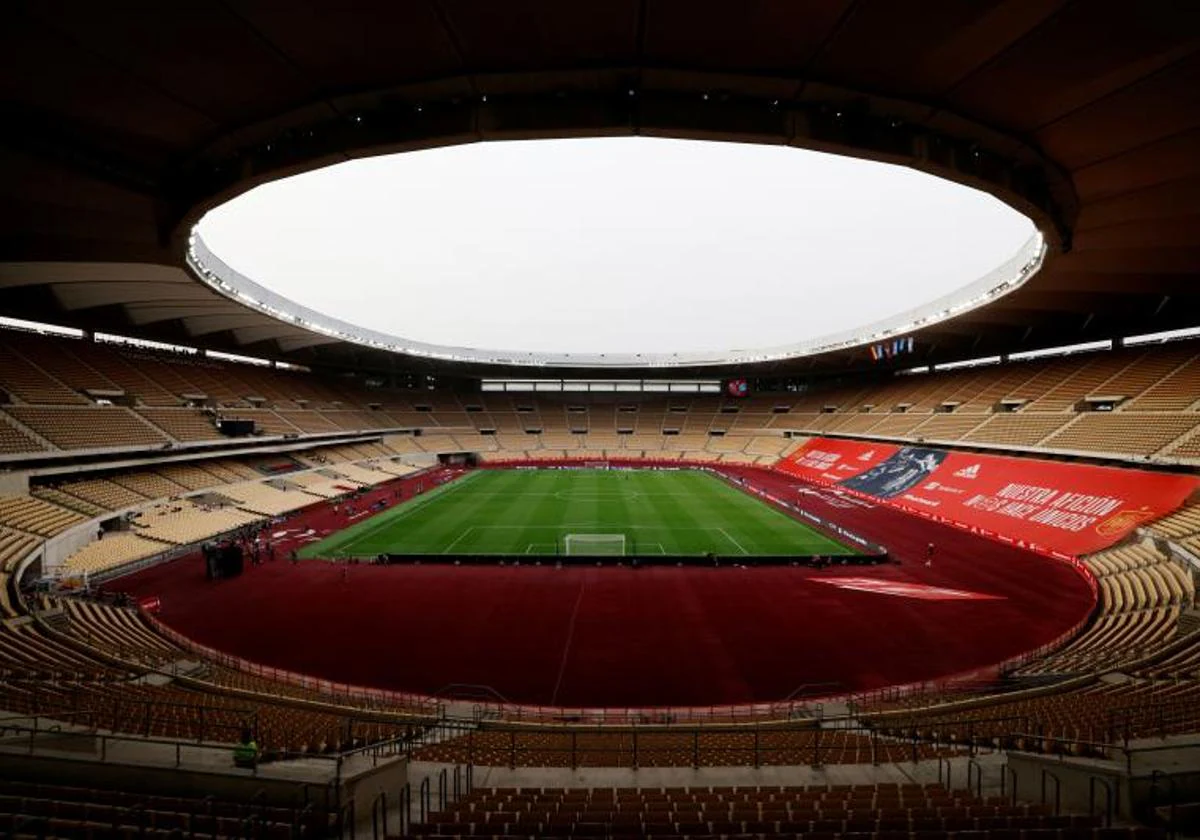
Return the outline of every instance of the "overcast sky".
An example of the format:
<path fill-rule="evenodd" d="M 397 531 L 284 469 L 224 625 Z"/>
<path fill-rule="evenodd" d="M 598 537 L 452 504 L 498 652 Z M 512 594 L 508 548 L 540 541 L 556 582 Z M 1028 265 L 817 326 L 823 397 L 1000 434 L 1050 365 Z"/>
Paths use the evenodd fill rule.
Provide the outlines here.
<path fill-rule="evenodd" d="M 278 293 L 346 321 L 415 340 L 474 348 L 572 352 L 654 352 L 746 349 L 781 345 L 871 323 L 961 287 L 1008 259 L 1034 231 L 1027 219 L 986 194 L 904 168 L 779 147 L 639 138 L 618 138 L 474 144 L 350 162 L 259 187 L 208 214 L 199 225 L 205 241 L 226 263 Z"/>

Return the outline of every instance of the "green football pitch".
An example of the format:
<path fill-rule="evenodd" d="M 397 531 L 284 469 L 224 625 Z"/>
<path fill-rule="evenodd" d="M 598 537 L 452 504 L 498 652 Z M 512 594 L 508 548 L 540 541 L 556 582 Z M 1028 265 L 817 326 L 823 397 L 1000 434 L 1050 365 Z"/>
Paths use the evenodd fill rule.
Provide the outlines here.
<path fill-rule="evenodd" d="M 334 534 L 301 550 L 300 557 L 373 557 L 380 554 L 543 555 L 581 554 L 672 555 L 842 555 L 858 553 L 716 477 L 698 470 L 508 470 L 478 470 Z"/>

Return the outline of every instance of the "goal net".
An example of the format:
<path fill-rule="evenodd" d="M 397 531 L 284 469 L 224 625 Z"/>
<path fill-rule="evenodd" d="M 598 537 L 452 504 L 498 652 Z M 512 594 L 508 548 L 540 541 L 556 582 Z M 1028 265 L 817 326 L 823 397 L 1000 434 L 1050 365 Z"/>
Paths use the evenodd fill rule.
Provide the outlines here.
<path fill-rule="evenodd" d="M 623 556 L 626 552 L 626 539 L 624 534 L 567 534 L 564 540 L 565 554 L 569 556 Z"/>
<path fill-rule="evenodd" d="M 610 468 L 610 462 L 606 460 L 597 460 L 595 461 L 585 461 L 584 467 L 590 469 L 602 469 L 606 470 Z"/>

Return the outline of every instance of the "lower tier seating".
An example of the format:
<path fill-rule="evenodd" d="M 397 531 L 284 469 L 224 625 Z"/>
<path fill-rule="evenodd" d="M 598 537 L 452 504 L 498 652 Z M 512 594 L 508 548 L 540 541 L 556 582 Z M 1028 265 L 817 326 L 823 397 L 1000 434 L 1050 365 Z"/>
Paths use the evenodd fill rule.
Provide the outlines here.
<path fill-rule="evenodd" d="M 63 567 L 67 573 L 94 573 L 160 554 L 172 548 L 173 544 L 163 541 L 152 539 L 128 532 L 111 532 L 101 539 L 90 543 L 68 558 Z"/>
<path fill-rule="evenodd" d="M 335 824 L 336 815 L 319 808 L 292 808 L 271 806 L 260 800 L 241 801 L 215 797 L 194 798 L 152 795 L 140 790 L 114 789 L 98 778 L 96 786 L 83 787 L 0 779 L 0 836 L 18 838 L 246 837 L 282 838 L 326 836 Z"/>
<path fill-rule="evenodd" d="M 66 509 L 45 501 L 28 496 L 0 496 L 0 525 L 45 537 L 51 537 L 72 526 L 86 521 L 84 516 L 75 511 Z"/>
<path fill-rule="evenodd" d="M 938 785 L 886 784 L 795 787 L 563 788 L 479 788 L 409 828 L 409 837 L 740 837 L 788 837 L 853 838 L 864 840 L 945 840 L 951 834 L 974 840 L 1019 840 L 1023 831 L 1027 840 L 1068 840 L 1150 840 L 1162 833 L 1140 829 L 1101 829 L 1097 817 L 1051 815 L 1049 806 L 1014 804 L 1001 798 L 987 799 L 962 791 L 949 791 Z"/>
<path fill-rule="evenodd" d="M 1114 683 L 1099 681 L 1078 690 L 1017 696 L 969 709 L 933 707 L 879 718 L 879 731 L 892 737 L 947 740 L 1050 752 L 1088 754 L 1092 744 L 1112 744 L 1125 739 L 1155 737 L 1200 730 L 1200 683 L 1177 680 L 1157 680 L 1133 677 Z"/>

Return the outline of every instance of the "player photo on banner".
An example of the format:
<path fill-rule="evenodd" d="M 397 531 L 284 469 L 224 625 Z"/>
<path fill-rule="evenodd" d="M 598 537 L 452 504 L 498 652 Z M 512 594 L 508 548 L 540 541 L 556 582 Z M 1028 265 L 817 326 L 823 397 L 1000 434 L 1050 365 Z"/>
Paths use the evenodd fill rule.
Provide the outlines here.
<path fill-rule="evenodd" d="M 945 451 L 913 447 L 904 447 L 887 459 L 865 472 L 840 483 L 847 488 L 882 498 L 891 498 L 917 485 L 937 469 L 947 455 Z"/>

